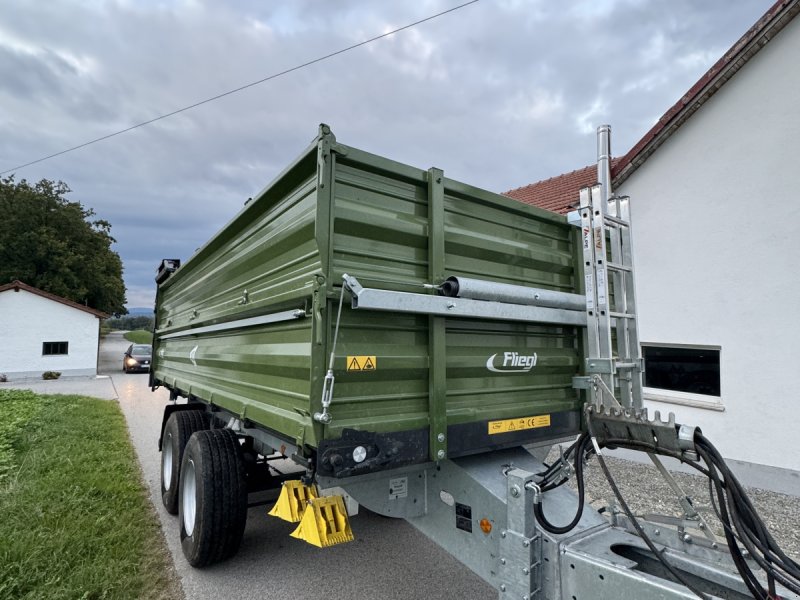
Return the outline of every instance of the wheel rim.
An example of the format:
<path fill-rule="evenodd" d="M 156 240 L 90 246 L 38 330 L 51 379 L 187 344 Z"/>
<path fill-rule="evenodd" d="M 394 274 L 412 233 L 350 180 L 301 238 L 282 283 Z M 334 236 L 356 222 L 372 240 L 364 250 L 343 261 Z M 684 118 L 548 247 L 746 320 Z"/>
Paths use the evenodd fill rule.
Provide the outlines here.
<path fill-rule="evenodd" d="M 165 490 L 170 490 L 171 484 L 173 465 L 173 459 L 172 436 L 168 431 L 162 444 L 162 479 Z"/>
<path fill-rule="evenodd" d="M 196 511 L 196 490 L 195 467 L 193 460 L 189 459 L 186 464 L 181 475 L 181 488 L 182 516 L 185 533 L 188 537 L 192 535 L 195 523 Z"/>

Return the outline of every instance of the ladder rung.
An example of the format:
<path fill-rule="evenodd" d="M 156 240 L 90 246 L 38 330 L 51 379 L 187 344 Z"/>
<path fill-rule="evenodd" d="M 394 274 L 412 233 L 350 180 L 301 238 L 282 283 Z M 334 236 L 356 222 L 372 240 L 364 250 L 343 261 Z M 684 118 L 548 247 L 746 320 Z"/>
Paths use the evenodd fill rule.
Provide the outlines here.
<path fill-rule="evenodd" d="M 632 272 L 632 268 L 618 263 L 608 262 L 606 264 L 607 268 L 616 271 L 624 272 L 628 272 L 628 273 Z"/>
<path fill-rule="evenodd" d="M 610 312 L 609 315 L 613 318 L 634 319 L 636 318 L 636 315 L 632 313 L 628 313 Z"/>
<path fill-rule="evenodd" d="M 621 363 L 617 362 L 615 366 L 617 370 L 624 369 L 637 369 L 639 365 L 636 363 Z"/>
<path fill-rule="evenodd" d="M 616 225 L 622 227 L 628 227 L 631 225 L 627 221 L 610 215 L 604 215 L 604 220 L 607 225 L 610 224 Z"/>

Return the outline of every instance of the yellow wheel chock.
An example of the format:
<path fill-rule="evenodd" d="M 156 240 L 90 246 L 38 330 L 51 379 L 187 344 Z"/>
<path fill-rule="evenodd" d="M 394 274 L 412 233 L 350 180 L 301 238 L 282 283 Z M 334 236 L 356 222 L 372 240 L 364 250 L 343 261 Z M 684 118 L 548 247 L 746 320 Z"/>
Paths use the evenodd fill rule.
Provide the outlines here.
<path fill-rule="evenodd" d="M 342 496 L 327 496 L 310 499 L 299 525 L 291 535 L 319 547 L 326 547 L 346 542 L 352 541 L 354 537 L 349 522 L 347 513 Z"/>
<path fill-rule="evenodd" d="M 291 535 L 319 547 L 326 547 L 354 540 L 344 502 L 342 496 L 328 496 L 320 497 L 316 485 L 305 486 L 300 480 L 291 480 L 283 483 L 279 498 L 268 514 L 299 525 Z"/>
<path fill-rule="evenodd" d="M 318 491 L 315 485 L 306 486 L 299 480 L 292 480 L 283 482 L 280 495 L 274 507 L 270 510 L 268 514 L 293 523 L 300 522 L 303 514 L 306 508 L 306 504 L 311 500 L 318 497 Z"/>

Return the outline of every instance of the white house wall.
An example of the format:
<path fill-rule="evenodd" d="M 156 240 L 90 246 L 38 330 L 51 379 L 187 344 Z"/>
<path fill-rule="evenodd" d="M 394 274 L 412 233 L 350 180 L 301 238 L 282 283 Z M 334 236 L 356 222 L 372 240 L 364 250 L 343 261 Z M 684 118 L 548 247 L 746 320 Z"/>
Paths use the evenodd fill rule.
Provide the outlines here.
<path fill-rule="evenodd" d="M 24 290 L 16 291 L 12 289 L 0 293 L 0 374 L 5 374 L 11 378 L 40 377 L 44 371 L 58 371 L 65 375 L 95 375 L 96 371 L 100 320 L 94 315 Z M 69 341 L 68 355 L 43 356 L 43 342 L 56 342 Z"/>
<path fill-rule="evenodd" d="M 631 196 L 641 340 L 645 342 L 721 346 L 721 412 L 659 402 L 647 402 L 651 409 L 672 410 L 681 422 L 697 424 L 728 458 L 800 472 L 800 381 L 797 377 L 800 339 L 800 277 L 796 267 L 800 221 L 800 87 L 800 17 L 785 28 L 702 107 L 616 191 Z"/>

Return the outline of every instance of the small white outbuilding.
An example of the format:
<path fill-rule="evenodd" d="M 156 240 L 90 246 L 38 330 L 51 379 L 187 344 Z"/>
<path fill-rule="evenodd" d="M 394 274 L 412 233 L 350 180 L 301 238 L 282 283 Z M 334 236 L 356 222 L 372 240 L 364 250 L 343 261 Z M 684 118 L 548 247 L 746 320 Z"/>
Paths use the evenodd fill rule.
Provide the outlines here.
<path fill-rule="evenodd" d="M 102 312 L 35 288 L 19 281 L 0 286 L 0 374 L 12 379 L 39 377 L 46 371 L 60 372 L 62 376 L 93 376 L 97 374 L 100 321 L 110 316 Z"/>

